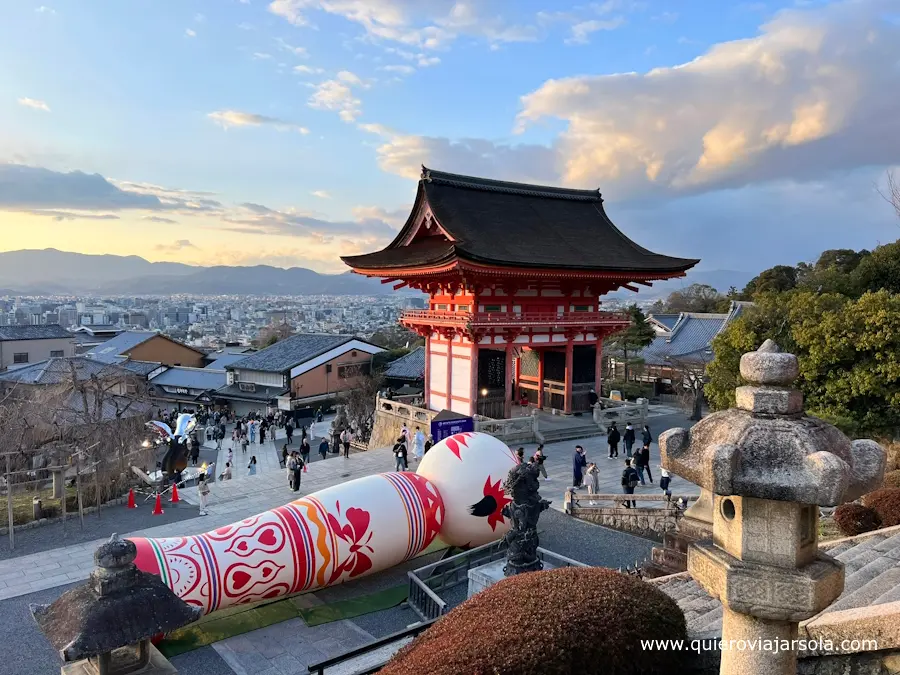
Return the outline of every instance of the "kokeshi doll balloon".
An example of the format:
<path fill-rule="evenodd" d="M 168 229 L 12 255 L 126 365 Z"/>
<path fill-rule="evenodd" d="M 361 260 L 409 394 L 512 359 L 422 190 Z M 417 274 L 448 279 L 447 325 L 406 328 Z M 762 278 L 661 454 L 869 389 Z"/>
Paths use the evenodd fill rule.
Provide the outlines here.
<path fill-rule="evenodd" d="M 155 539 L 133 538 L 138 551 L 136 565 L 146 572 L 157 574 L 186 603 L 201 607 L 207 613 L 233 605 L 249 603 L 340 583 L 392 567 L 419 554 L 433 542 L 443 522 L 444 508 L 439 491 L 426 478 L 407 471 L 368 476 L 325 489 L 263 513 L 201 535 Z"/>
<path fill-rule="evenodd" d="M 420 462 L 416 473 L 436 486 L 443 502 L 445 514 L 439 537 L 447 544 L 463 547 L 475 547 L 499 539 L 509 530 L 510 521 L 502 515 L 503 507 L 510 502 L 504 491 L 503 485 L 511 468 L 518 464 L 518 458 L 505 443 L 486 433 L 464 432 L 449 437 L 434 445 Z"/>

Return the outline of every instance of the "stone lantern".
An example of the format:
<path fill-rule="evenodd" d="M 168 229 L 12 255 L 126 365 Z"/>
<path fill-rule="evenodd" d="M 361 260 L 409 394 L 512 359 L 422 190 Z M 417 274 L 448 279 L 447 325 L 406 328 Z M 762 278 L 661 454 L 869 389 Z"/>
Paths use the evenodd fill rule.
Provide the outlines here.
<path fill-rule="evenodd" d="M 799 622 L 820 613 L 841 594 L 844 584 L 844 565 L 817 549 L 819 506 L 834 506 L 854 499 L 879 486 L 884 476 L 885 452 L 877 443 L 869 440 L 851 441 L 834 426 L 804 414 L 802 394 L 791 386 L 800 373 L 796 356 L 781 352 L 775 343 L 768 339 L 757 351 L 742 355 L 739 373 L 750 385 L 736 389 L 737 408 L 711 414 L 689 430 L 671 429 L 659 437 L 662 466 L 713 493 L 713 543 L 692 544 L 688 551 L 688 571 L 723 607 L 721 673 L 763 674 L 796 673 L 797 655 L 796 641 Z"/>
<path fill-rule="evenodd" d="M 63 675 L 123 675 L 130 674 L 153 675 L 172 674 L 177 672 L 150 642 L 153 637 L 173 631 L 197 620 L 203 611 L 199 608 L 190 606 L 177 597 L 159 577 L 139 570 L 134 564 L 137 549 L 132 541 L 119 539 L 114 535 L 96 550 L 94 557 L 98 566 L 84 585 L 69 590 L 50 605 L 31 605 L 31 611 L 41 630 L 66 663 L 62 668 Z"/>

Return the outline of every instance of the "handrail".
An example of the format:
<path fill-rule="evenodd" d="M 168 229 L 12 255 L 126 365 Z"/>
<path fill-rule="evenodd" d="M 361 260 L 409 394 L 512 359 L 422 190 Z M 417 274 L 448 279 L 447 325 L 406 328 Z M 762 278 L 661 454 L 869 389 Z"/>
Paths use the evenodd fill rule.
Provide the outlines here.
<path fill-rule="evenodd" d="M 389 645 L 407 637 L 415 637 L 429 628 L 437 619 L 422 622 L 411 627 L 394 633 L 343 653 L 339 655 L 308 666 L 308 675 L 324 675 L 327 668 L 333 667 L 349 660 Z M 365 673 L 377 672 L 385 664 L 381 664 L 369 670 L 363 671 Z"/>
<path fill-rule="evenodd" d="M 401 315 L 401 320 L 412 319 L 439 321 L 456 324 L 492 324 L 534 322 L 549 323 L 588 323 L 613 322 L 617 323 L 630 322 L 631 318 L 627 314 L 612 312 L 531 312 L 527 311 L 517 312 L 454 312 L 443 310 L 404 310 Z"/>

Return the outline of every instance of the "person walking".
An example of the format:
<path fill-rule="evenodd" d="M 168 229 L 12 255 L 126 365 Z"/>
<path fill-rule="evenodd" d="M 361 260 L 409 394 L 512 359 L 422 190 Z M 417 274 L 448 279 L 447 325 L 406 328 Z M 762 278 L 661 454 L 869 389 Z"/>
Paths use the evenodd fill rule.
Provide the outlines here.
<path fill-rule="evenodd" d="M 311 448 L 308 440 L 305 436 L 301 441 L 300 450 L 300 455 L 303 460 L 304 464 L 303 470 L 306 471 L 308 470 L 307 465 L 309 465 Z"/>
<path fill-rule="evenodd" d="M 266 435 L 267 427 L 265 424 L 259 423 L 259 443 L 264 445 Z"/>
<path fill-rule="evenodd" d="M 246 434 L 242 434 L 240 444 L 241 442 L 241 446 L 243 454 L 246 454 L 249 443 L 249 442 L 248 438 Z"/>
<path fill-rule="evenodd" d="M 607 430 L 607 440 L 609 448 L 609 453 L 608 458 L 611 459 L 619 456 L 618 451 L 618 444 L 620 440 L 620 433 L 616 426 L 616 422 L 612 422 L 611 426 Z"/>
<path fill-rule="evenodd" d="M 573 486 L 576 488 L 581 488 L 583 481 L 583 470 L 587 463 L 583 447 L 581 445 L 577 445 L 573 457 Z"/>
<path fill-rule="evenodd" d="M 293 467 L 293 491 L 299 491 L 302 477 L 302 471 L 305 465 L 304 461 L 295 452 L 293 455 L 294 462 Z"/>
<path fill-rule="evenodd" d="M 327 439 L 323 437 L 321 441 L 319 446 L 318 451 L 324 461 L 326 459 L 329 447 Z"/>
<path fill-rule="evenodd" d="M 257 460 L 255 456 L 252 456 L 248 465 L 248 476 L 252 476 L 256 475 L 257 471 Z"/>
<path fill-rule="evenodd" d="M 222 448 L 222 443 L 224 438 L 224 434 L 220 427 L 216 427 L 215 435 L 216 445 L 216 450 L 221 452 Z"/>
<path fill-rule="evenodd" d="M 251 444 L 252 443 L 256 443 L 257 427 L 257 423 L 254 421 L 250 421 L 248 424 L 248 431 Z"/>
<path fill-rule="evenodd" d="M 660 465 L 658 465 L 660 473 L 660 480 L 659 487 L 667 496 L 671 496 L 671 493 L 669 489 L 670 481 L 670 475 L 668 471 Z"/>
<path fill-rule="evenodd" d="M 650 483 L 653 483 L 653 479 L 649 466 L 649 456 L 650 454 L 649 445 L 645 445 L 635 453 L 635 466 L 640 478 L 641 485 L 645 485 L 644 477 L 643 475 L 645 470 Z"/>
<path fill-rule="evenodd" d="M 280 466 L 286 469 L 289 452 L 288 451 L 288 446 L 285 444 L 282 449 L 281 455 Z"/>
<path fill-rule="evenodd" d="M 293 488 L 293 479 L 294 471 L 296 464 L 296 453 L 290 453 L 287 457 L 285 465 L 288 484 L 291 489 Z M 285 448 L 286 451 L 286 445 Z"/>
<path fill-rule="evenodd" d="M 232 443 L 231 448 L 232 450 L 237 449 L 240 439 L 240 425 L 236 424 L 232 431 L 231 438 Z"/>
<path fill-rule="evenodd" d="M 286 435 L 287 443 L 290 445 L 292 442 L 292 440 L 294 429 L 293 425 L 288 420 L 284 426 Z"/>
<path fill-rule="evenodd" d="M 413 441 L 414 455 L 417 462 L 422 459 L 424 455 L 425 435 L 417 425 L 413 437 Z"/>
<path fill-rule="evenodd" d="M 426 455 L 429 450 L 433 447 L 434 443 L 432 436 L 429 434 L 424 444 L 423 451 L 423 456 Z"/>
<path fill-rule="evenodd" d="M 408 465 L 407 460 L 407 449 L 404 436 L 401 435 L 398 439 L 393 449 L 393 451 L 395 458 L 395 471 L 405 471 Z"/>
<path fill-rule="evenodd" d="M 343 449 L 343 454 L 344 458 L 349 458 L 349 454 L 351 438 L 351 434 L 348 428 L 345 428 L 340 435 L 340 439 Z"/>
<path fill-rule="evenodd" d="M 543 451 L 543 444 L 539 444 L 539 445 L 532 458 L 535 464 L 538 466 L 539 472 L 548 481 L 548 476 L 544 464 L 546 457 Z"/>
<path fill-rule="evenodd" d="M 210 489 L 206 481 L 206 477 L 205 472 L 201 472 L 197 478 L 197 483 L 199 502 L 199 515 L 203 516 L 207 516 L 207 510 L 208 496 L 210 492 Z"/>
<path fill-rule="evenodd" d="M 627 459 L 625 461 L 625 468 L 622 473 L 621 480 L 621 484 L 623 489 L 623 493 L 633 495 L 638 482 L 638 476 L 637 471 L 631 466 L 631 460 Z M 636 507 L 636 502 L 633 500 L 628 500 L 626 499 L 624 503 L 626 508 Z"/>
<path fill-rule="evenodd" d="M 227 453 L 227 462 L 229 462 L 229 463 L 233 461 L 233 450 L 231 449 L 229 449 Z"/>
<path fill-rule="evenodd" d="M 623 438 L 625 449 L 625 456 L 629 458 L 632 456 L 632 450 L 635 440 L 635 429 L 629 421 L 626 426 Z"/>
<path fill-rule="evenodd" d="M 596 495 L 600 493 L 599 482 L 600 473 L 596 463 L 592 462 L 587 464 L 585 473 L 586 483 L 589 496 L 590 495 Z M 589 502 L 593 505 L 593 501 Z"/>
<path fill-rule="evenodd" d="M 642 445 L 649 446 L 653 439 L 648 425 L 644 424 L 642 428 Z"/>
<path fill-rule="evenodd" d="M 197 466 L 199 458 L 200 448 L 200 443 L 196 442 L 192 444 L 190 456 L 191 460 L 193 466 Z"/>

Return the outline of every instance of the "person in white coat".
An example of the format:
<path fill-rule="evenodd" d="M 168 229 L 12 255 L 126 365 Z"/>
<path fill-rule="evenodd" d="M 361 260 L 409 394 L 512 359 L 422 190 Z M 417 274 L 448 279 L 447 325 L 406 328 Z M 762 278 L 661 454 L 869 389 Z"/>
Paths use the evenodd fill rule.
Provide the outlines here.
<path fill-rule="evenodd" d="M 425 436 L 419 427 L 416 427 L 413 441 L 414 455 L 417 461 L 421 460 L 424 455 Z"/>
<path fill-rule="evenodd" d="M 205 472 L 200 472 L 198 475 L 198 484 L 197 482 L 199 501 L 200 506 L 199 515 L 204 516 L 208 515 L 207 512 L 207 508 L 208 496 L 210 492 L 210 489 L 206 481 L 206 476 Z"/>

